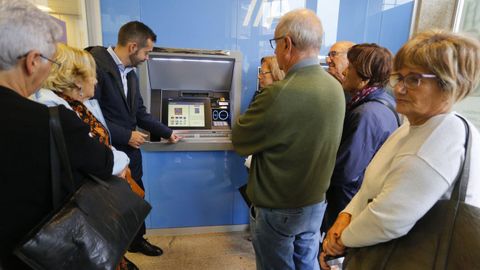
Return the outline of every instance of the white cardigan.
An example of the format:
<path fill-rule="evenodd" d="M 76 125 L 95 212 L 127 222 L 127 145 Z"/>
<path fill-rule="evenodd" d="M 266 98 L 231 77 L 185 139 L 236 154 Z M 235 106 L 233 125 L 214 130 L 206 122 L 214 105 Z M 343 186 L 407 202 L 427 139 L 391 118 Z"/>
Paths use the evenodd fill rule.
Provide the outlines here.
<path fill-rule="evenodd" d="M 63 99 L 57 95 L 52 91 L 48 89 L 41 89 L 31 96 L 30 95 L 30 99 L 48 106 L 50 107 L 53 106 L 63 105 L 67 108 L 73 111 L 72 107 Z M 114 159 L 114 165 L 113 169 L 112 174 L 116 175 L 122 172 L 125 168 L 129 164 L 130 160 L 124 152 L 116 150 L 113 146 L 111 148 L 113 153 Z M 109 133 L 108 128 L 98 103 L 97 100 L 88 100 L 83 103 L 87 108 L 106 128 Z"/>
<path fill-rule="evenodd" d="M 407 122 L 391 135 L 377 153 L 367 168 L 361 189 L 343 211 L 352 214 L 351 223 L 343 232 L 341 238 L 346 247 L 358 247 L 367 246 L 404 236 L 424 214 L 442 197 L 450 197 L 454 182 L 464 157 L 465 127 L 462 121 L 452 113 L 434 116 L 421 126 L 411 126 Z M 466 203 L 480 207 L 480 173 L 478 165 L 480 161 L 480 136 L 473 124 L 469 123 L 472 139 L 470 177 L 467 192 Z"/>

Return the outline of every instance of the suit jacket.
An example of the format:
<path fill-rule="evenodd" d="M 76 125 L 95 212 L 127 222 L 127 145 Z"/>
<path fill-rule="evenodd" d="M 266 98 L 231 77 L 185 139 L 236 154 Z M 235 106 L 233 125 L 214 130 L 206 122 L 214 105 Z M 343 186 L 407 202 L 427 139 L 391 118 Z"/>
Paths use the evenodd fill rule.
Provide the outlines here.
<path fill-rule="evenodd" d="M 125 97 L 121 76 L 116 63 L 108 52 L 106 48 L 98 46 L 85 49 L 92 54 L 95 59 L 97 66 L 97 78 L 98 82 L 95 94 L 95 98 L 98 100 L 108 126 L 112 135 L 112 144 L 118 149 L 125 152 L 130 158 L 130 166 L 133 178 L 141 184 L 142 168 L 141 155 L 140 150 L 127 145 L 131 136 L 131 132 L 135 130 L 137 126 L 150 132 L 153 136 L 165 138 L 169 138 L 172 134 L 172 130 L 164 125 L 147 112 L 140 94 L 138 78 L 134 70 L 127 74 L 128 93 Z"/>
<path fill-rule="evenodd" d="M 0 86 L 0 123 L 2 123 L 2 131 L 0 135 L 0 148 L 2 152 L 0 156 L 0 212 L 2 216 L 0 220 L 0 260 L 5 270 L 16 269 L 30 269 L 11 254 L 13 249 L 24 236 L 48 214 L 52 211 L 50 169 L 50 143 L 49 116 L 47 107 L 23 97 L 10 89 Z M 113 158 L 111 150 L 88 136 L 89 127 L 78 118 L 75 113 L 60 105 L 59 113 L 69 157 L 77 185 L 81 182 L 82 174 L 90 173 L 102 178 L 110 177 L 113 165 Z M 65 190 L 63 196 L 67 195 Z"/>

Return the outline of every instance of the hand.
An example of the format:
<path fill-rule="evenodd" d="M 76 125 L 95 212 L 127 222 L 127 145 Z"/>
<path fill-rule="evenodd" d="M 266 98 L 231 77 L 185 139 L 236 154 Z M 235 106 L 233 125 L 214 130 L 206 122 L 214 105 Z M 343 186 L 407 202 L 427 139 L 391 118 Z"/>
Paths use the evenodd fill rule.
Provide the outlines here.
<path fill-rule="evenodd" d="M 326 253 L 322 251 L 320 254 L 319 258 L 320 266 L 322 270 L 329 270 L 331 269 L 329 265 L 327 264 L 325 260 L 326 254 Z"/>
<path fill-rule="evenodd" d="M 144 142 L 145 144 L 146 139 L 148 136 L 148 135 L 138 131 L 132 131 L 130 139 L 128 143 L 131 146 L 138 149 Z"/>
<path fill-rule="evenodd" d="M 176 143 L 184 137 L 182 137 L 177 135 L 173 133 L 172 134 L 168 140 L 168 142 L 174 144 Z"/>
<path fill-rule="evenodd" d="M 128 166 L 126 166 L 117 176 L 121 178 L 126 179 L 126 177 Z"/>
<path fill-rule="evenodd" d="M 334 224 L 328 232 L 326 237 L 323 243 L 323 249 L 326 253 L 326 254 L 335 256 L 344 254 L 346 248 L 341 240 L 341 235 L 343 231 L 349 224 L 351 219 L 351 215 L 345 212 L 341 212 L 337 218 Z"/>

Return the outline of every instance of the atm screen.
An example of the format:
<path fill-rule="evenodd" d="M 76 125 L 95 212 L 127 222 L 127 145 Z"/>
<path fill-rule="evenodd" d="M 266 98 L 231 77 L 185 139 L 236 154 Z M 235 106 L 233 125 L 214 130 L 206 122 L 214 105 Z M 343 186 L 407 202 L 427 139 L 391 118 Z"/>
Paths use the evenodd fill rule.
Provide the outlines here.
<path fill-rule="evenodd" d="M 154 55 L 148 62 L 149 78 L 152 89 L 160 90 L 177 90 L 230 91 L 231 87 L 234 67 L 235 63 L 235 59 L 223 59 L 203 57 L 187 56 L 160 56 Z"/>
<path fill-rule="evenodd" d="M 168 127 L 184 127 L 201 128 L 206 126 L 205 115 L 205 106 L 204 102 L 184 101 L 172 101 L 168 103 Z"/>

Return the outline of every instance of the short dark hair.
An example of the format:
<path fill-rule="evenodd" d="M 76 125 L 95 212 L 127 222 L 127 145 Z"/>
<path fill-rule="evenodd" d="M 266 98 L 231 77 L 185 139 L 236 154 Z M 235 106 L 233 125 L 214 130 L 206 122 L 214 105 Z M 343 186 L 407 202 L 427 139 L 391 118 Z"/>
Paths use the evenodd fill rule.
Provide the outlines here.
<path fill-rule="evenodd" d="M 349 49 L 347 56 L 350 65 L 353 65 L 358 75 L 365 80 L 369 80 L 368 86 L 377 86 L 384 87 L 387 83 L 393 67 L 393 55 L 389 50 L 374 43 L 364 43 L 362 44 L 357 44 Z"/>
<path fill-rule="evenodd" d="M 156 34 L 146 25 L 141 22 L 137 21 L 132 21 L 123 25 L 120 29 L 118 35 L 118 44 L 124 46 L 129 42 L 133 41 L 137 42 L 138 46 L 141 48 L 145 47 L 149 38 L 154 42 L 156 42 Z"/>

